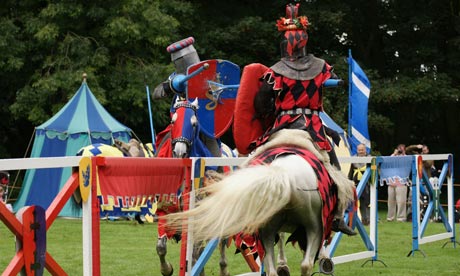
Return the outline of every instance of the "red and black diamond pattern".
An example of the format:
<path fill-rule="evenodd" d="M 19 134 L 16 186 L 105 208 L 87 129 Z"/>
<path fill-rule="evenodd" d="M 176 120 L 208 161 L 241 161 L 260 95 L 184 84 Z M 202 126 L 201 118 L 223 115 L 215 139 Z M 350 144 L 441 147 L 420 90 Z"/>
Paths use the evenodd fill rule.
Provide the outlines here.
<path fill-rule="evenodd" d="M 331 77 L 331 73 L 332 67 L 326 63 L 321 72 L 314 79 L 308 80 L 296 80 L 276 73 L 269 68 L 262 79 L 269 79 L 274 82 L 273 89 L 274 93 L 278 93 L 275 102 L 275 106 L 277 114 L 283 111 L 293 110 L 299 108 L 306 108 L 318 111 L 322 111 L 323 107 L 323 103 L 322 84 Z M 331 150 L 331 146 L 325 134 L 324 126 L 318 114 L 286 114 L 277 117 L 272 127 L 266 133 L 272 133 L 270 130 L 280 128 L 291 128 L 290 125 L 300 119 L 304 120 L 302 128 L 308 131 L 313 140 L 317 143 L 320 148 L 329 151 Z M 258 141 L 258 145 L 263 144 L 268 137 L 264 137 Z"/>
<path fill-rule="evenodd" d="M 290 57 L 294 55 L 292 54 L 298 52 L 306 46 L 308 40 L 308 36 L 305 30 L 293 30 L 291 31 L 286 31 L 284 35 L 287 42 L 286 49 L 286 51 Z"/>

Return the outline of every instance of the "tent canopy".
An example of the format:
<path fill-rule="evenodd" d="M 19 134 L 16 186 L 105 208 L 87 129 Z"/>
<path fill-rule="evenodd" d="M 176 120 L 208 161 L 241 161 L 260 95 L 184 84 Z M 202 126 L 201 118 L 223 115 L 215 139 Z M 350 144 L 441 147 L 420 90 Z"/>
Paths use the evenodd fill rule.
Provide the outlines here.
<path fill-rule="evenodd" d="M 106 111 L 104 107 L 97 100 L 90 90 L 86 82 L 83 82 L 82 86 L 67 104 L 62 109 L 46 122 L 36 128 L 38 129 L 70 134 L 94 132 L 102 133 L 123 132 L 129 132 L 132 130 L 120 123 Z"/>
<path fill-rule="evenodd" d="M 75 156 L 80 148 L 96 143 L 113 144 L 114 138 L 127 142 L 131 137 L 131 129 L 117 121 L 98 101 L 84 81 L 76 93 L 62 109 L 46 122 L 36 128 L 31 157 L 48 157 Z M 14 205 L 14 211 L 19 210 L 22 206 L 39 205 L 46 209 L 59 192 L 71 174 L 71 168 L 57 168 L 55 169 L 39 169 L 27 170 L 18 199 Z M 81 209 L 76 201 L 72 197 L 60 213 L 61 216 L 76 217 L 81 217 Z"/>
<path fill-rule="evenodd" d="M 328 114 L 324 112 L 320 112 L 320 117 L 324 124 L 328 127 L 335 131 L 340 135 L 341 139 L 341 140 L 338 146 L 334 145 L 334 149 L 338 157 L 349 157 L 350 155 L 350 149 L 346 133 L 337 123 L 330 118 Z M 341 165 L 341 171 L 347 175 L 351 165 L 350 163 L 344 163 L 342 164 Z"/>

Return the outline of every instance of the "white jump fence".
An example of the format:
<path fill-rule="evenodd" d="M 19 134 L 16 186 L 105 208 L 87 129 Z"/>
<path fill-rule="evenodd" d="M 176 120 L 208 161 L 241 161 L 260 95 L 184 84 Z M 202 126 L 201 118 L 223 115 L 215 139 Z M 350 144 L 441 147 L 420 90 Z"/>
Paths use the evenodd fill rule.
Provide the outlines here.
<path fill-rule="evenodd" d="M 448 239 L 455 244 L 456 240 L 454 216 L 453 169 L 453 156 L 449 154 L 440 154 L 436 155 L 414 155 L 412 174 L 412 206 L 413 218 L 412 249 L 408 256 L 420 251 L 420 245 L 426 243 L 444 239 Z M 352 224 L 358 231 L 362 240 L 366 247 L 365 251 L 339 256 L 334 255 L 342 236 L 342 233 L 336 233 L 326 251 L 335 264 L 364 259 L 372 261 L 380 261 L 377 254 L 378 250 L 378 201 L 377 189 L 379 165 L 383 161 L 378 157 L 339 157 L 340 163 L 365 163 L 369 165 L 357 187 L 358 198 L 360 197 L 366 185 L 370 185 L 370 222 L 369 231 L 367 231 L 358 216 L 352 216 L 347 215 L 346 220 L 353 219 Z M 95 196 L 90 196 L 88 200 L 83 203 L 83 217 L 82 221 L 83 241 L 83 257 L 84 275 L 100 275 L 99 244 L 93 244 L 100 241 L 94 237 L 94 223 L 98 223 L 99 217 L 99 206 L 93 202 Z M 51 158 L 0 159 L 0 170 L 12 171 L 17 170 L 74 167 L 79 167 L 82 157 L 57 157 Z M 237 166 L 243 162 L 245 158 L 192 158 L 190 173 L 185 182 L 196 182 L 205 166 Z M 208 260 L 217 244 L 217 241 L 213 241 L 208 246 L 199 260 L 193 268 L 191 259 L 192 251 L 190 247 L 185 246 L 182 264 L 186 264 L 186 268 L 181 268 L 179 275 L 198 275 Z M 443 162 L 438 184 L 431 183 L 421 165 L 422 160 L 437 160 Z M 429 236 L 424 235 L 430 218 L 434 212 L 439 216 L 445 227 L 445 232 Z M 437 195 L 437 190 L 441 189 L 445 184 L 447 188 L 447 214 L 445 213 Z M 422 190 L 429 195 L 428 207 L 422 220 L 420 207 L 421 203 L 420 194 Z M 191 193 L 189 209 L 194 207 L 193 193 Z M 188 244 L 193 244 L 193 236 L 185 236 Z M 192 189 L 196 185 L 190 185 Z"/>

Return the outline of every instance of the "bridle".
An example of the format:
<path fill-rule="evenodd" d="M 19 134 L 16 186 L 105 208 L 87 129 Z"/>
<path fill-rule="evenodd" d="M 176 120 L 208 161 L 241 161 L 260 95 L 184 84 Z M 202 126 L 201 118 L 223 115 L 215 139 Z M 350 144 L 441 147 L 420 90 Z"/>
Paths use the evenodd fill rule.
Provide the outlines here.
<path fill-rule="evenodd" d="M 173 127 L 178 127 L 173 124 L 177 123 L 177 119 L 178 113 L 180 109 L 185 109 L 182 114 L 184 115 L 182 119 L 182 127 L 180 131 L 180 135 L 172 139 L 172 146 L 174 149 L 177 143 L 184 143 L 187 148 L 187 152 L 188 154 L 193 144 L 193 141 L 196 134 L 197 128 L 197 123 L 191 121 L 194 115 L 196 120 L 196 114 L 197 106 L 187 101 L 183 101 L 175 104 L 174 106 L 175 112 L 172 119 L 171 123 L 172 127 L 172 138 L 179 131 Z M 189 122 L 191 124 L 192 131 L 187 131 L 186 127 Z M 187 110 L 193 110 L 193 116 L 187 116 Z M 185 120 L 190 120 L 188 122 Z"/>

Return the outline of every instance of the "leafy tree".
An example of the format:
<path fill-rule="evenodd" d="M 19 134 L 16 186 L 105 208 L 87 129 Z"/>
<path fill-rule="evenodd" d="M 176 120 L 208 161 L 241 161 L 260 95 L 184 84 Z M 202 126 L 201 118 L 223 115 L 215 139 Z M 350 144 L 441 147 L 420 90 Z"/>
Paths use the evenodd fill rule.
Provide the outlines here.
<path fill-rule="evenodd" d="M 168 57 L 164 54 L 166 46 L 180 36 L 178 30 L 182 23 L 171 14 L 178 16 L 186 16 L 193 10 L 189 3 L 182 1 L 145 1 L 128 0 L 124 1 L 52 1 L 21 1 L 21 4 L 5 3 L 5 12 L 0 19 L 3 47 L 8 49 L 0 53 L 0 73 L 4 79 L 10 79 L 11 83 L 2 85 L 4 89 L 9 91 L 4 106 L 11 106 L 4 117 L 13 119 L 8 122 L 3 122 L 4 129 L 9 129 L 14 122 L 27 121 L 29 131 L 21 130 L 28 134 L 32 132 L 32 125 L 38 125 L 55 113 L 72 97 L 82 80 L 81 77 L 84 72 L 88 74 L 88 84 L 100 102 L 119 120 L 135 130 L 140 129 L 141 134 L 148 133 L 148 113 L 146 99 L 145 84 L 158 83 L 170 72 Z M 155 122 L 159 125 L 165 125 L 168 120 L 167 114 L 163 112 L 168 104 L 164 101 L 158 101 L 156 108 L 161 110 L 153 113 Z"/>
<path fill-rule="evenodd" d="M 132 128 L 143 141 L 150 141 L 150 136 L 145 85 L 153 89 L 175 70 L 165 49 L 171 43 L 190 36 L 196 37 L 195 46 L 202 60 L 218 58 L 230 60 L 243 67 L 249 63 L 258 62 L 270 66 L 279 59 L 280 34 L 274 25 L 279 16 L 284 16 L 286 1 L 239 0 L 225 1 L 138 0 L 80 1 L 18 1 L 4 0 L 0 5 L 0 76 L 4 81 L 0 83 L 0 88 L 4 93 L 0 103 L 7 108 L 1 109 L 1 127 L 5 130 L 0 147 L 0 157 L 22 156 L 34 126 L 43 122 L 63 106 L 80 85 L 82 72 L 88 73 L 88 84 L 101 103 L 119 120 Z M 367 74 L 372 84 L 369 106 L 369 127 L 375 153 L 388 154 L 397 143 L 427 143 L 433 152 L 453 152 L 460 156 L 460 148 L 455 141 L 460 135 L 459 118 L 460 110 L 458 85 L 460 81 L 458 61 L 460 57 L 460 5 L 458 1 L 448 0 L 367 1 L 310 0 L 302 1 L 300 13 L 307 15 L 310 21 L 308 51 L 328 61 L 338 76 L 348 79 L 347 55 L 349 50 Z M 325 90 L 325 108 L 330 116 L 346 129 L 348 92 L 346 87 Z M 161 130 L 169 121 L 169 98 L 153 101 L 153 117 L 156 130 Z M 7 145 L 22 145 L 13 150 Z"/>

